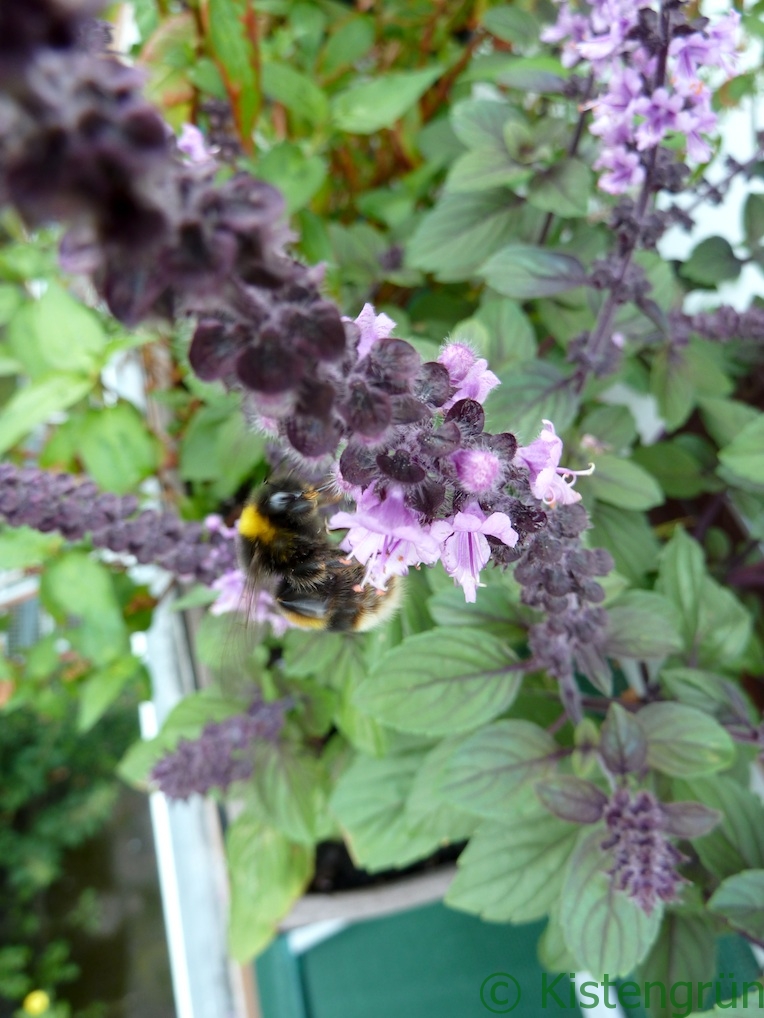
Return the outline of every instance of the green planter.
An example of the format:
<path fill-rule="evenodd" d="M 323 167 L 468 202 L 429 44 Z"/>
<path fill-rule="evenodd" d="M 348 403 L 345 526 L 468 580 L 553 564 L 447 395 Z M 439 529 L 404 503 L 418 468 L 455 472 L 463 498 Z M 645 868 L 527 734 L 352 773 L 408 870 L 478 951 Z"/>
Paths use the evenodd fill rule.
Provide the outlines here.
<path fill-rule="evenodd" d="M 579 1016 L 578 1007 L 561 1006 L 547 993 L 547 1006 L 541 1010 L 542 980 L 547 979 L 536 957 L 537 941 L 545 923 L 516 926 L 490 924 L 437 903 L 387 916 L 350 925 L 298 955 L 291 950 L 288 935 L 281 935 L 255 964 L 263 1018 L 424 1018 L 470 1018 L 508 1012 L 518 993 L 506 976 L 514 976 L 522 994 L 512 1013 L 521 1017 L 562 1011 Z M 568 1003 L 567 983 L 564 996 Z"/>
<path fill-rule="evenodd" d="M 288 934 L 282 934 L 255 963 L 263 1018 L 455 1018 L 488 1018 L 492 1014 L 512 1014 L 517 1018 L 540 1018 L 563 1011 L 577 1018 L 595 1013 L 594 1002 L 580 1007 L 571 996 L 571 984 L 566 975 L 545 973 L 537 959 L 537 944 L 544 922 L 516 926 L 486 923 L 477 918 L 449 909 L 440 902 L 348 925 L 305 950 L 293 947 Z M 737 983 L 758 979 L 759 968 L 748 945 L 739 937 L 722 937 L 718 943 L 717 967 L 713 975 L 732 972 Z M 642 1005 L 618 1010 L 610 1005 L 606 1013 L 618 1018 L 649 1018 Z M 669 1004 L 667 1013 L 682 1014 L 682 1007 Z M 721 981 L 722 997 L 729 996 L 730 987 Z M 602 990 L 598 990 L 601 1008 L 605 1007 Z M 510 976 L 516 980 L 521 996 L 510 980 Z"/>

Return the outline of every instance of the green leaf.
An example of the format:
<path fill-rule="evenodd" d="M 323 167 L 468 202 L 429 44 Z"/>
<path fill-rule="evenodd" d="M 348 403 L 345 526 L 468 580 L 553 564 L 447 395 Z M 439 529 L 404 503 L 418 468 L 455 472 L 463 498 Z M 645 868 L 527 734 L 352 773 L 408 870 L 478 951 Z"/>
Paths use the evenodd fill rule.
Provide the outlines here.
<path fill-rule="evenodd" d="M 345 834 L 352 856 L 358 865 L 373 872 L 392 867 L 400 868 L 432 853 L 439 843 L 438 835 L 429 829 L 426 821 L 410 823 L 405 809 L 415 776 L 424 759 L 424 750 L 379 759 L 358 756 L 340 777 L 330 801 L 330 806 Z"/>
<path fill-rule="evenodd" d="M 585 269 L 579 260 L 571 255 L 534 246 L 529 244 L 513 243 L 496 252 L 479 268 L 479 273 L 494 290 L 506 296 L 520 300 L 554 295 L 585 284 L 587 278 Z"/>
<path fill-rule="evenodd" d="M 198 583 L 193 586 L 184 594 L 173 601 L 170 609 L 175 612 L 185 611 L 191 608 L 206 607 L 216 601 L 220 593 L 203 584 Z"/>
<path fill-rule="evenodd" d="M 0 286 L 0 324 L 7 325 L 23 302 L 22 293 L 18 286 L 8 283 L 2 283 Z"/>
<path fill-rule="evenodd" d="M 514 6 L 504 5 L 491 8 L 485 12 L 482 18 L 483 27 L 494 36 L 504 41 L 524 47 L 532 47 L 537 43 L 540 27 L 536 19 L 524 11 Z"/>
<path fill-rule="evenodd" d="M 716 961 L 716 938 L 713 924 L 707 916 L 668 912 L 665 917 L 658 937 L 646 959 L 639 968 L 638 979 L 642 987 L 647 982 L 668 988 L 684 983 L 689 984 L 687 998 L 682 1008 L 702 1007 L 703 1001 L 699 984 L 711 977 Z M 668 999 L 665 1007 L 660 1007 L 659 994 L 652 994 L 650 1013 L 653 1018 L 673 1018 L 677 1007 Z"/>
<path fill-rule="evenodd" d="M 352 17 L 337 26 L 329 37 L 320 57 L 321 68 L 324 74 L 333 75 L 344 68 L 353 66 L 374 45 L 374 26 L 372 18 L 367 15 L 360 14 Z"/>
<path fill-rule="evenodd" d="M 633 462 L 647 470 L 655 477 L 665 494 L 670 498 L 695 498 L 704 491 L 707 486 L 706 480 L 702 475 L 703 468 L 701 463 L 677 441 L 663 441 L 653 445 L 636 449 L 633 454 Z"/>
<path fill-rule="evenodd" d="M 22 362 L 33 379 L 38 379 L 53 371 L 91 375 L 100 367 L 105 348 L 106 338 L 98 317 L 90 310 L 77 301 L 57 283 L 50 282 L 44 294 L 37 301 L 23 305 L 8 326 L 8 343 L 13 353 Z"/>
<path fill-rule="evenodd" d="M 612 773 L 620 774 L 641 771 L 647 756 L 647 744 L 644 732 L 636 716 L 614 701 L 608 709 L 608 713 L 600 731 L 599 751 Z"/>
<path fill-rule="evenodd" d="M 288 65 L 269 60 L 262 65 L 262 91 L 271 99 L 283 105 L 293 114 L 308 120 L 314 125 L 320 125 L 329 119 L 329 99 L 311 78 Z"/>
<path fill-rule="evenodd" d="M 683 642 L 679 629 L 679 618 L 677 610 L 669 600 L 657 593 L 646 591 L 627 591 L 608 610 L 608 631 L 606 648 L 609 655 L 645 660 L 660 658 L 682 650 Z"/>
<path fill-rule="evenodd" d="M 150 740 L 137 740 L 126 752 L 117 766 L 116 773 L 118 777 L 129 785 L 141 791 L 146 791 L 150 773 L 154 765 L 165 755 L 165 751 L 157 739 Z"/>
<path fill-rule="evenodd" d="M 258 65 L 258 60 L 248 33 L 245 29 L 245 22 L 250 10 L 249 6 L 250 0 L 206 0 L 208 32 L 207 36 L 229 92 L 235 94 L 234 115 L 243 139 L 249 138 L 254 127 L 259 97 L 259 89 L 255 69 Z"/>
<path fill-rule="evenodd" d="M 563 432 L 574 420 L 578 404 L 578 398 L 570 377 L 562 373 L 552 364 L 542 361 L 534 361 L 517 368 L 510 368 L 499 375 L 501 383 L 489 396 L 486 407 L 487 427 L 496 432 L 502 432 L 511 429 L 521 444 L 528 444 L 539 436 L 543 419 L 553 420 L 558 431 Z"/>
<path fill-rule="evenodd" d="M 323 796 L 324 776 L 317 760 L 287 743 L 274 744 L 261 740 L 253 746 L 253 786 L 269 823 L 282 832 L 291 840 L 301 844 L 312 845 L 316 839 L 318 809 Z"/>
<path fill-rule="evenodd" d="M 490 584 L 480 590 L 479 598 L 473 603 L 465 603 L 462 588 L 450 587 L 442 589 L 429 600 L 428 607 L 434 621 L 444 629 L 461 627 L 478 628 L 497 637 L 512 641 L 516 638 L 522 640 L 525 634 L 525 628 L 513 624 L 510 620 L 518 615 L 516 599 L 512 597 L 508 588 L 504 585 Z"/>
<path fill-rule="evenodd" d="M 730 685 L 730 680 L 713 672 L 690 668 L 663 668 L 660 673 L 661 680 L 666 686 L 672 697 L 687 705 L 691 706 L 710 714 L 717 714 L 722 707 L 731 707 L 730 695 L 726 687 Z"/>
<path fill-rule="evenodd" d="M 445 194 L 434 209 L 423 217 L 407 246 L 406 265 L 435 273 L 441 281 L 461 281 L 475 272 L 489 254 L 505 244 L 517 231 L 517 200 L 504 188 L 470 194 Z"/>
<path fill-rule="evenodd" d="M 443 795 L 447 766 L 454 752 L 465 740 L 464 736 L 445 738 L 428 752 L 414 779 L 405 807 L 406 821 L 409 827 L 423 825 L 436 836 L 441 844 L 452 843 L 467 839 L 473 832 L 479 822 L 474 815 L 449 803 Z"/>
<path fill-rule="evenodd" d="M 499 71 L 495 76 L 498 84 L 522 91 L 546 94 L 559 94 L 564 91 L 566 72 L 556 59 L 546 56 L 522 58 L 503 55 Z"/>
<path fill-rule="evenodd" d="M 286 141 L 275 146 L 256 163 L 257 176 L 280 188 L 284 195 L 288 214 L 292 214 L 306 206 L 323 185 L 327 177 L 327 164 L 319 155 L 306 155 L 296 144 Z"/>
<path fill-rule="evenodd" d="M 537 174 L 532 180 L 528 190 L 528 202 L 543 211 L 564 217 L 586 216 L 593 183 L 592 173 L 584 163 L 574 158 L 569 158 L 556 163 L 548 169 Z"/>
<path fill-rule="evenodd" d="M 293 844 L 279 832 L 262 825 L 260 821 L 245 813 L 232 824 L 227 833 L 226 847 L 231 897 L 229 927 L 230 954 L 238 961 L 244 963 L 264 949 L 275 934 L 277 923 L 286 915 L 305 889 L 312 875 L 313 853 L 310 848 Z"/>
<path fill-rule="evenodd" d="M 680 427 L 690 416 L 697 400 L 697 391 L 686 365 L 686 352 L 670 346 L 658 350 L 652 361 L 650 379 L 650 390 L 657 400 L 660 413 L 668 430 L 673 431 Z"/>
<path fill-rule="evenodd" d="M 0 276 L 7 280 L 20 283 L 25 287 L 31 279 L 48 279 L 57 273 L 57 263 L 54 244 L 45 249 L 33 242 L 26 242 L 18 243 L 6 241 L 0 252 Z"/>
<path fill-rule="evenodd" d="M 730 444 L 720 451 L 719 458 L 724 465 L 735 474 L 741 477 L 760 485 L 764 485 L 764 414 L 759 414 L 756 419 L 749 422 Z"/>
<path fill-rule="evenodd" d="M 614 882 L 607 872 L 612 860 L 600 848 L 603 837 L 603 830 L 598 828 L 583 835 L 570 860 L 561 896 L 560 919 L 566 944 L 580 969 L 586 969 L 597 978 L 606 973 L 610 979 L 626 976 L 646 955 L 658 935 L 662 913 L 662 906 L 657 907 L 649 916 L 626 894 L 615 889 Z"/>
<path fill-rule="evenodd" d="M 437 65 L 423 70 L 392 72 L 381 78 L 354 85 L 334 98 L 332 102 L 332 115 L 335 125 L 341 130 L 358 134 L 370 134 L 384 128 L 390 127 L 408 111 L 443 73 L 443 69 Z"/>
<path fill-rule="evenodd" d="M 617 571 L 633 583 L 638 585 L 648 571 L 654 568 L 659 553 L 659 545 L 644 514 L 625 510 L 602 503 L 595 503 L 591 513 L 593 527 L 590 533 L 590 545 L 605 547 L 613 556 Z"/>
<path fill-rule="evenodd" d="M 83 732 L 90 730 L 116 700 L 129 682 L 139 674 L 146 674 L 139 660 L 131 655 L 118 658 L 89 676 L 82 685 L 79 692 L 78 731 Z"/>
<path fill-rule="evenodd" d="M 510 365 L 518 365 L 534 359 L 536 352 L 536 342 L 534 330 L 530 320 L 518 303 L 507 298 L 491 299 L 485 300 L 475 315 L 475 319 L 485 326 L 487 333 L 487 341 L 480 348 L 481 355 L 485 356 L 494 371 L 498 373 Z"/>
<path fill-rule="evenodd" d="M 746 240 L 749 246 L 754 246 L 759 243 L 764 236 L 764 195 L 760 193 L 748 193 L 743 212 L 743 221 Z"/>
<path fill-rule="evenodd" d="M 20 361 L 1 352 L 0 347 L 0 377 L 4 377 L 18 375 L 24 373 L 24 366 Z"/>
<path fill-rule="evenodd" d="M 547 924 L 538 943 L 538 957 L 543 967 L 549 972 L 554 973 L 571 972 L 575 966 L 575 961 L 565 942 L 562 928 L 559 918 L 559 898 L 551 908 Z"/>
<path fill-rule="evenodd" d="M 654 478 L 635 463 L 611 454 L 606 453 L 594 457 L 595 469 L 591 476 L 580 478 L 578 485 L 584 498 L 589 494 L 599 501 L 630 510 L 646 510 L 662 504 L 664 500 L 663 492 Z"/>
<path fill-rule="evenodd" d="M 108 569 L 103 565 L 83 552 L 71 551 L 59 557 L 44 570 L 41 583 L 41 597 L 46 608 L 56 617 L 62 619 L 73 617 L 81 623 L 78 629 L 72 631 L 70 638 L 82 654 L 98 665 L 106 664 L 128 652 L 128 634 Z"/>
<path fill-rule="evenodd" d="M 712 895 L 708 903 L 709 910 L 729 921 L 733 928 L 759 942 L 764 938 L 764 869 L 749 869 L 725 879 Z"/>
<path fill-rule="evenodd" d="M 502 186 L 515 189 L 531 177 L 531 172 L 528 168 L 520 166 L 512 160 L 505 149 L 488 148 L 472 150 L 458 157 L 450 169 L 445 188 L 447 193 L 466 193 L 485 190 Z"/>
<path fill-rule="evenodd" d="M 680 615 L 680 630 L 683 636 L 686 649 L 690 650 L 694 647 L 700 619 L 702 591 L 706 577 L 703 554 L 700 545 L 686 534 L 681 528 L 677 528 L 672 537 L 661 552 L 657 588 L 661 592 L 675 605 Z"/>
<path fill-rule="evenodd" d="M 334 715 L 334 722 L 339 730 L 353 747 L 372 756 L 383 756 L 389 751 L 391 730 L 358 708 L 355 702 L 356 693 L 367 672 L 367 668 L 360 653 L 353 654 L 353 647 L 346 649 L 342 659 L 337 659 L 337 668 L 331 667 L 334 680 L 333 685 L 338 691 L 338 700 Z M 343 659 L 348 662 L 349 667 L 342 667 Z"/>
<path fill-rule="evenodd" d="M 735 746 L 730 736 L 722 726 L 708 715 L 694 708 L 678 703 L 665 702 L 649 704 L 640 710 L 637 716 L 648 740 L 648 765 L 667 774 L 677 777 L 693 777 L 712 773 L 730 766 L 735 757 Z"/>
<path fill-rule="evenodd" d="M 466 99 L 455 104 L 450 115 L 450 122 L 456 137 L 468 148 L 484 152 L 488 150 L 503 151 L 508 156 L 504 142 L 504 127 L 507 122 L 525 122 L 520 114 L 505 102 L 500 100 L 478 99 Z"/>
<path fill-rule="evenodd" d="M 301 678 L 312 676 L 333 675 L 335 663 L 344 652 L 345 638 L 339 634 L 318 633 L 294 629 L 285 633 L 283 651 L 283 667 L 286 675 Z"/>
<path fill-rule="evenodd" d="M 749 642 L 753 621 L 750 614 L 729 589 L 721 585 L 707 575 L 702 581 L 697 641 L 697 659 L 700 667 L 734 667 L 745 652 Z"/>
<path fill-rule="evenodd" d="M 443 735 L 467 731 L 489 720 L 508 708 L 513 701 L 522 681 L 522 672 L 513 668 L 517 658 L 505 643 L 478 630 L 465 629 L 457 632 L 435 629 L 409 638 L 383 656 L 360 687 L 355 698 L 356 705 L 373 717 L 399 730 L 430 735 Z"/>
<path fill-rule="evenodd" d="M 738 435 L 752 422 L 759 420 L 761 416 L 757 410 L 749 404 L 730 399 L 705 396 L 700 401 L 701 413 L 705 427 L 718 446 L 722 447 L 731 444 Z"/>
<path fill-rule="evenodd" d="M 134 489 L 143 480 L 157 470 L 159 463 L 160 445 L 147 429 L 146 421 L 130 403 L 120 403 L 114 406 L 89 411 L 83 416 L 78 434 L 79 442 L 79 451 L 88 473 L 100 488 L 120 494 L 124 494 Z"/>
<path fill-rule="evenodd" d="M 197 412 L 184 434 L 180 446 L 180 473 L 183 480 L 191 481 L 212 482 L 215 494 L 221 498 L 230 497 L 250 474 L 263 457 L 263 438 L 252 434 L 244 421 L 236 399 L 225 398 L 218 403 L 206 406 Z"/>
<path fill-rule="evenodd" d="M 44 534 L 25 526 L 21 527 L 4 526 L 0 530 L 0 561 L 4 570 L 23 569 L 41 565 L 50 560 L 62 546 L 63 540 L 59 534 Z"/>
<path fill-rule="evenodd" d="M 522 923 L 541 919 L 560 896 L 567 862 L 573 850 L 580 828 L 546 813 L 534 813 L 513 824 L 486 822 L 481 824 L 458 860 L 459 870 L 445 897 L 445 903 L 453 908 L 479 915 L 486 921 Z"/>
<path fill-rule="evenodd" d="M 710 834 L 692 841 L 703 865 L 719 880 L 734 875 L 744 869 L 764 869 L 764 808 L 759 798 L 732 778 L 725 776 L 716 776 L 673 781 L 675 798 L 696 800 L 721 812 L 724 820 Z"/>
<path fill-rule="evenodd" d="M 60 372 L 53 375 L 48 375 L 18 390 L 4 406 L 0 423 L 0 453 L 6 452 L 20 440 L 41 424 L 45 423 L 52 415 L 68 408 L 83 398 L 91 391 L 93 383 L 90 378 L 67 372 Z"/>
<path fill-rule="evenodd" d="M 573 775 L 559 774 L 535 783 L 536 794 L 541 802 L 549 812 L 562 820 L 578 824 L 591 824 L 599 821 L 608 802 L 608 796 L 593 783 Z"/>
<path fill-rule="evenodd" d="M 580 424 L 580 430 L 583 435 L 592 435 L 599 439 L 609 451 L 618 453 L 626 450 L 636 441 L 637 431 L 633 415 L 625 406 L 605 405 L 596 405 L 587 412 Z"/>
<path fill-rule="evenodd" d="M 224 101 L 228 100 L 225 84 L 218 68 L 214 62 L 208 58 L 202 57 L 186 72 L 189 81 L 198 89 L 219 100 Z"/>
<path fill-rule="evenodd" d="M 680 274 L 689 281 L 711 287 L 715 287 L 721 282 L 738 278 L 743 263 L 735 255 L 731 245 L 725 238 L 714 236 L 701 241 L 694 249 L 690 257 L 680 268 Z"/>
<path fill-rule="evenodd" d="M 536 724 L 521 719 L 509 719 L 496 722 L 481 729 L 463 743 L 454 754 L 447 768 L 443 794 L 452 802 L 461 808 L 485 817 L 504 818 L 516 805 L 518 794 L 529 782 L 545 775 L 553 768 L 556 744 L 553 738 Z"/>

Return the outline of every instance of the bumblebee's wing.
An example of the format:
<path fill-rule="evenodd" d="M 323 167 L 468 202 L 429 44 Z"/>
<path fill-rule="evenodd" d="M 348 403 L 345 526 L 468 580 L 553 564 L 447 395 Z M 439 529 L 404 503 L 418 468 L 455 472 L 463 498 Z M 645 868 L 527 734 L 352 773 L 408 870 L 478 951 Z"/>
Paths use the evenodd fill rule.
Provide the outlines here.
<path fill-rule="evenodd" d="M 275 599 L 279 609 L 292 624 L 305 628 L 323 629 L 327 627 L 331 614 L 333 599 L 326 583 L 306 586 L 299 581 L 295 583 L 291 577 L 284 577 L 275 595 Z"/>

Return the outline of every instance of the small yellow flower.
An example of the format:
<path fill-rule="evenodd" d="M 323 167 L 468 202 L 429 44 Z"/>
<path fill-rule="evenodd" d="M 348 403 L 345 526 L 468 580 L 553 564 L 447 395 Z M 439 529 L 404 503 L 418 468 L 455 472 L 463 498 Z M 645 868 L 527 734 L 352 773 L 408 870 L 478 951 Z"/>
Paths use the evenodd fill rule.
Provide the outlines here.
<path fill-rule="evenodd" d="M 28 1014 L 34 1016 L 42 1015 L 48 1011 L 50 1004 L 50 996 L 44 991 L 39 989 L 30 992 L 25 998 L 22 1005 L 23 1010 Z"/>

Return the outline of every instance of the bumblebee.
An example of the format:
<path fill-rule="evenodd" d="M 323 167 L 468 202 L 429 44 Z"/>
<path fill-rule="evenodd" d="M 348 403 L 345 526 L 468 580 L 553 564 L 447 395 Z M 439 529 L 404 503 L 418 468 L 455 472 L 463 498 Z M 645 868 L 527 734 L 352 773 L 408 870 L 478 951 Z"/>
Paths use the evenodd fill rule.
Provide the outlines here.
<path fill-rule="evenodd" d="M 364 583 L 364 567 L 356 561 L 343 556 L 342 551 L 330 541 L 320 506 L 321 489 L 304 485 L 295 479 L 287 478 L 267 482 L 257 489 L 243 511 L 238 523 L 239 553 L 243 568 L 252 583 L 266 582 L 272 590 L 279 611 L 293 624 L 302 628 L 331 631 L 367 631 L 393 615 L 400 602 L 400 583 L 394 577 L 384 592 Z"/>

